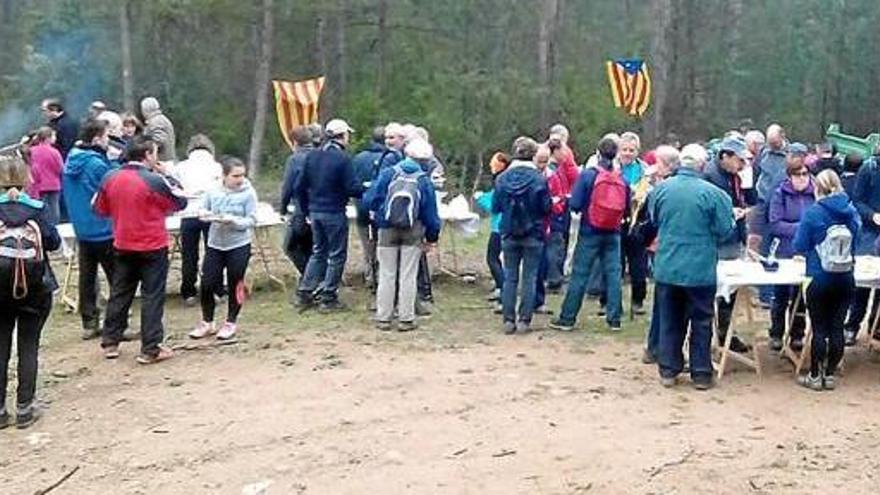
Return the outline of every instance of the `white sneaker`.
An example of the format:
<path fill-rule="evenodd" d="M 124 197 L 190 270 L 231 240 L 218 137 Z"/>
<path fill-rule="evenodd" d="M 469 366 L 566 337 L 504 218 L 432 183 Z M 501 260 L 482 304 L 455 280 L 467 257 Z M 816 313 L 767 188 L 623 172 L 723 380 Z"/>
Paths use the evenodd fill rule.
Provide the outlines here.
<path fill-rule="evenodd" d="M 236 324 L 228 322 L 226 322 L 217 333 L 217 339 L 222 340 L 228 340 L 234 338 L 236 334 L 237 328 Z"/>
<path fill-rule="evenodd" d="M 210 335 L 214 335 L 217 332 L 214 326 L 213 322 L 208 322 L 202 321 L 189 333 L 189 337 L 193 339 L 200 339 Z"/>

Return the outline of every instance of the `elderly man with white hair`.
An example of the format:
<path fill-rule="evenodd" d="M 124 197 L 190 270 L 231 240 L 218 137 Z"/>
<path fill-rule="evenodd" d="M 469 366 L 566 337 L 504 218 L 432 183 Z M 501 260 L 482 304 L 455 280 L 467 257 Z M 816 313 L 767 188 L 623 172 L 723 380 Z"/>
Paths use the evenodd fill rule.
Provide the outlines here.
<path fill-rule="evenodd" d="M 142 100 L 140 104 L 141 112 L 144 118 L 144 135 L 151 137 L 159 146 L 159 160 L 164 162 L 168 161 L 173 162 L 177 162 L 175 129 L 171 121 L 163 112 L 157 99 L 153 97 L 147 97 Z"/>
<path fill-rule="evenodd" d="M 433 184 L 423 168 L 433 155 L 433 148 L 425 139 L 417 138 L 410 141 L 405 148 L 406 159 L 382 171 L 376 181 L 364 195 L 364 202 L 373 213 L 378 230 L 377 256 L 379 265 L 376 322 L 377 328 L 387 331 L 391 329 L 395 301 L 397 299 L 398 331 L 409 331 L 416 328 L 415 307 L 417 277 L 423 244 L 428 250 L 437 241 L 441 226 Z"/>
<path fill-rule="evenodd" d="M 760 237 L 760 253 L 766 255 L 770 245 L 769 224 L 768 217 L 769 203 L 773 194 L 786 178 L 786 153 L 787 143 L 785 131 L 779 124 L 771 124 L 766 130 L 766 145 L 753 163 L 753 170 L 756 175 L 756 189 L 757 201 L 751 217 L 750 231 L 752 235 Z M 760 287 L 760 301 L 768 308 L 772 300 L 772 290 L 768 287 Z"/>
<path fill-rule="evenodd" d="M 744 139 L 746 146 L 752 157 L 750 160 L 747 160 L 744 167 L 740 173 L 741 183 L 746 202 L 750 205 L 754 205 L 757 201 L 757 193 L 755 187 L 756 171 L 755 173 L 754 164 L 762 151 L 766 142 L 764 134 L 758 130 L 751 130 L 745 133 Z"/>
<path fill-rule="evenodd" d="M 654 264 L 656 317 L 658 321 L 657 358 L 661 382 L 666 387 L 673 387 L 684 367 L 682 348 L 689 325 L 691 330 L 689 367 L 693 385 L 701 391 L 710 388 L 714 385 L 711 355 L 712 325 L 716 287 L 717 247 L 730 237 L 735 227 L 732 203 L 725 193 L 702 178 L 702 158 L 688 149 L 687 161 L 682 161 L 674 175 L 660 183 L 649 196 L 648 209 L 653 222 L 657 227 L 660 241 Z"/>

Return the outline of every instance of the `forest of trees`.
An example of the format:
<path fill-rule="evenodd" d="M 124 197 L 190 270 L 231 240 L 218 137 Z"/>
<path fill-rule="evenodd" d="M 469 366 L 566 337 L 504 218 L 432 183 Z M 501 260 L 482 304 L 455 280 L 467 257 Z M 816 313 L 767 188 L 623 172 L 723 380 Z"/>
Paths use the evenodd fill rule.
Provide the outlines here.
<path fill-rule="evenodd" d="M 0 139 L 5 144 L 39 122 L 39 101 L 46 96 L 62 96 L 74 114 L 82 114 L 91 100 L 100 99 L 115 109 L 130 109 L 144 95 L 155 95 L 175 122 L 182 141 L 195 132 L 208 132 L 224 152 L 247 156 L 265 170 L 279 169 L 286 153 L 275 121 L 268 81 L 274 78 L 295 80 L 323 74 L 328 78 L 320 114 L 347 118 L 365 139 L 373 125 L 392 119 L 415 122 L 428 128 L 453 177 L 452 187 L 469 185 L 487 153 L 508 146 L 515 134 L 539 135 L 553 121 L 568 123 L 581 155 L 605 131 L 628 129 L 640 130 L 650 143 L 673 131 L 684 141 L 709 139 L 749 117 L 759 128 L 774 120 L 783 123 L 795 139 L 818 141 L 829 122 L 840 122 L 845 132 L 861 135 L 880 130 L 880 76 L 873 52 L 880 44 L 880 10 L 874 0 L 252 0 L 0 0 Z M 653 73 L 654 101 L 643 122 L 612 107 L 603 61 L 620 57 L 642 57 Z"/>

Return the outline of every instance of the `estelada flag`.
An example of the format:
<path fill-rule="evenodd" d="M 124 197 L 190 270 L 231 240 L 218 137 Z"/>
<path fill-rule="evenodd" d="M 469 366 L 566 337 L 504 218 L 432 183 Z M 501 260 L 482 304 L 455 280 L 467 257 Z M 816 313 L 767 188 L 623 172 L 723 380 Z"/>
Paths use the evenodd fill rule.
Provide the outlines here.
<path fill-rule="evenodd" d="M 272 80 L 276 104 L 276 112 L 281 134 L 292 150 L 293 145 L 288 134 L 296 127 L 316 122 L 318 118 L 318 106 L 325 79 L 323 76 L 317 78 L 296 82 L 276 80 Z"/>
<path fill-rule="evenodd" d="M 622 108 L 631 115 L 642 116 L 649 107 L 651 96 L 651 82 L 647 65 L 641 59 L 620 59 L 606 62 L 609 82 L 614 103 L 617 108 Z"/>

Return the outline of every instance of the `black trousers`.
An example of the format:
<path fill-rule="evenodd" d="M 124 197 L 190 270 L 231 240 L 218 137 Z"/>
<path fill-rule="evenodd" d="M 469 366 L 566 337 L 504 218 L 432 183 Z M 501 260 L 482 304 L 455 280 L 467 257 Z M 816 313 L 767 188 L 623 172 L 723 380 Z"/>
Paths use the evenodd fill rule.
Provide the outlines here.
<path fill-rule="evenodd" d="M 432 283 L 429 266 L 427 258 L 427 254 L 423 251 L 420 258 L 419 263 L 417 279 L 417 286 L 418 300 L 420 301 L 433 303 Z"/>
<path fill-rule="evenodd" d="M 186 299 L 197 295 L 196 285 L 199 269 L 200 243 L 206 247 L 210 223 L 201 221 L 197 218 L 185 218 L 181 220 L 180 233 L 181 252 L 182 258 L 180 295 Z"/>
<path fill-rule="evenodd" d="M 631 299 L 633 303 L 639 304 L 643 304 L 647 294 L 647 256 L 645 247 L 643 241 L 630 233 L 621 236 L 622 248 L 622 266 L 629 272 L 631 285 Z"/>
<path fill-rule="evenodd" d="M 284 244 L 284 251 L 287 256 L 296 267 L 301 276 L 305 273 L 305 270 L 312 252 L 313 246 L 313 238 L 311 228 L 306 222 L 304 217 L 298 216 L 293 216 L 289 221 L 285 235 Z"/>
<path fill-rule="evenodd" d="M 501 239 L 500 233 L 492 232 L 487 243 L 486 260 L 489 269 L 494 282 L 494 289 L 501 290 L 503 285 L 504 275 L 501 256 L 502 256 Z"/>
<path fill-rule="evenodd" d="M 98 266 L 102 269 L 108 281 L 112 284 L 114 269 L 114 258 L 113 239 L 97 242 L 78 241 L 78 268 L 79 272 L 78 279 L 79 285 L 78 289 L 79 307 L 83 328 L 97 330 L 100 325 L 100 316 L 97 304 L 99 290 L 98 277 Z"/>
<path fill-rule="evenodd" d="M 5 402 L 7 394 L 8 368 L 11 352 L 13 332 L 17 330 L 17 353 L 18 359 L 17 374 L 18 378 L 17 405 L 20 412 L 30 406 L 34 399 L 36 387 L 38 367 L 38 354 L 41 331 L 50 313 L 52 305 L 52 294 L 48 290 L 42 293 L 29 295 L 25 300 L 14 300 L 0 301 L 0 411 L 5 410 Z"/>
<path fill-rule="evenodd" d="M 823 364 L 827 360 L 825 367 L 825 374 L 834 375 L 844 353 L 844 320 L 854 292 L 854 281 L 851 273 L 833 277 L 818 277 L 813 279 L 807 290 L 807 305 L 810 315 L 813 330 L 812 339 L 811 364 L 810 374 L 815 377 L 819 375 Z"/>
<path fill-rule="evenodd" d="M 243 303 L 238 298 L 238 285 L 243 282 L 251 254 L 251 245 L 249 244 L 241 247 L 226 251 L 215 249 L 209 247 L 206 252 L 202 267 L 201 304 L 203 320 L 207 322 L 213 322 L 216 305 L 214 295 L 218 287 L 223 285 L 224 269 L 226 273 L 226 283 L 229 288 L 227 322 L 235 323 Z"/>
<path fill-rule="evenodd" d="M 845 324 L 847 330 L 857 334 L 868 311 L 869 300 L 871 293 L 871 289 L 865 288 L 856 288 L 852 300 L 848 317 Z M 869 328 L 874 323 L 880 302 L 880 298 L 875 298 L 871 308 L 868 324 Z"/>
<path fill-rule="evenodd" d="M 122 341 L 124 331 L 128 325 L 128 314 L 139 285 L 142 297 L 141 314 L 141 353 L 147 355 L 156 355 L 164 338 L 163 316 L 166 293 L 166 283 L 169 265 L 168 248 L 146 252 L 137 252 L 117 251 L 115 258 L 115 269 L 102 337 L 102 347 L 117 345 Z"/>

